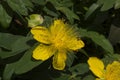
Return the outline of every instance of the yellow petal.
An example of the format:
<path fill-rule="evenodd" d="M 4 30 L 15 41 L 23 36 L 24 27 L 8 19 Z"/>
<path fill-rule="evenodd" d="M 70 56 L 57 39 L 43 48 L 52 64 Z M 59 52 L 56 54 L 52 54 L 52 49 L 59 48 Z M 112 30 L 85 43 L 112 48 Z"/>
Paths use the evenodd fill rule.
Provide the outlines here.
<path fill-rule="evenodd" d="M 97 78 L 94 80 L 101 80 L 103 79 Z"/>
<path fill-rule="evenodd" d="M 75 38 L 71 38 L 71 40 L 69 40 L 67 44 L 65 45 L 67 45 L 69 49 L 75 50 L 83 48 L 85 45 L 83 41 L 79 39 Z"/>
<path fill-rule="evenodd" d="M 64 20 L 54 20 L 53 26 L 52 24 L 50 28 L 51 32 L 55 32 L 54 31 L 58 33 L 58 29 L 59 30 L 63 29 L 65 25 L 63 21 Z"/>
<path fill-rule="evenodd" d="M 52 46 L 48 46 L 41 44 L 37 46 L 33 52 L 33 53 L 32 57 L 37 60 L 44 60 L 42 61 L 46 60 L 52 56 L 56 51 Z"/>
<path fill-rule="evenodd" d="M 70 25 L 66 23 L 65 24 L 63 20 L 56 20 L 53 22 L 55 23 L 50 26 L 50 30 L 53 36 L 54 35 L 56 37 L 62 38 L 65 37 L 73 36 L 77 34 L 78 32 L 76 28 L 77 27 L 70 26 Z"/>
<path fill-rule="evenodd" d="M 120 80 L 120 62 L 116 61 L 115 61 L 111 64 L 107 65 L 106 70 L 106 80 Z"/>
<path fill-rule="evenodd" d="M 34 39 L 35 39 L 40 42 L 42 43 L 49 44 L 50 44 L 50 33 L 47 28 L 39 26 L 35 27 L 34 26 L 31 30 L 32 35 L 33 34 Z"/>
<path fill-rule="evenodd" d="M 51 34 L 55 37 L 57 36 L 58 37 L 62 37 L 66 30 L 65 29 L 67 28 L 66 25 L 65 25 L 63 20 L 54 20 L 54 22 L 50 27 Z"/>
<path fill-rule="evenodd" d="M 67 51 L 57 51 L 59 52 L 55 54 L 53 58 L 53 68 L 59 70 L 63 70 L 65 67 L 65 62 L 67 57 L 66 52 Z"/>
<path fill-rule="evenodd" d="M 99 59 L 95 57 L 90 57 L 88 61 L 88 63 L 90 67 L 90 69 L 97 77 L 102 78 L 103 78 L 104 74 L 104 66 L 103 62 Z"/>

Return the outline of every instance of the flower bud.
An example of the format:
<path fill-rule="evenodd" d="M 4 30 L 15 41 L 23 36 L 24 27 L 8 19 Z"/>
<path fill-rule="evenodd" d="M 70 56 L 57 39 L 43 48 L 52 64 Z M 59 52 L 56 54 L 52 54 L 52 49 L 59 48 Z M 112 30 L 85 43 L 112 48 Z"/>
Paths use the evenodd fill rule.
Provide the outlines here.
<path fill-rule="evenodd" d="M 27 18 L 28 22 L 28 26 L 30 27 L 34 27 L 43 23 L 43 17 L 41 15 L 37 14 L 33 14 L 28 17 L 30 18 Z"/>

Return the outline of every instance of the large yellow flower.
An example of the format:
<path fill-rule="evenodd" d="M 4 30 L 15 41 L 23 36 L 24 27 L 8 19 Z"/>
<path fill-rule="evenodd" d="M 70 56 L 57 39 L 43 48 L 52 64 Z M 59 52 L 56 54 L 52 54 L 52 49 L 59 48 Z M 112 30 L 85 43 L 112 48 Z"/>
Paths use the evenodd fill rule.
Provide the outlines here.
<path fill-rule="evenodd" d="M 88 61 L 88 63 L 90 67 L 90 69 L 98 78 L 95 79 L 98 80 L 120 80 L 120 62 L 116 61 L 113 61 L 113 63 L 107 65 L 106 69 L 105 70 L 103 62 L 99 59 L 95 57 L 90 57 Z"/>
<path fill-rule="evenodd" d="M 51 57 L 52 55 L 53 57 L 53 66 L 55 69 L 62 70 L 65 68 L 65 62 L 67 58 L 67 54 L 66 54 L 68 51 L 80 49 L 85 46 L 84 45 L 84 44 L 82 40 L 78 39 L 79 35 L 78 31 L 75 27 L 71 27 L 71 26 L 65 23 L 61 20 L 55 20 L 53 24 L 48 28 L 40 26 L 35 27 L 31 29 L 31 33 L 33 34 L 34 39 L 35 39 L 41 43 L 41 44 L 37 46 L 35 50 L 33 51 L 33 55 L 32 55 L 34 59 L 38 60 L 42 60 L 44 61 Z"/>

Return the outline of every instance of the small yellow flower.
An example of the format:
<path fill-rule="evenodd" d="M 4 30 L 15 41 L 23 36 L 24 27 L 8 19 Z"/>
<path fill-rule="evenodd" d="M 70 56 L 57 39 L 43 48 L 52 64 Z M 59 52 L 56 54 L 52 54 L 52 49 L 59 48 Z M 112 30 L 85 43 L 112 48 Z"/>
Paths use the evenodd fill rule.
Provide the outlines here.
<path fill-rule="evenodd" d="M 120 62 L 116 61 L 113 61 L 113 63 L 107 65 L 107 66 L 105 69 L 103 62 L 99 59 L 95 57 L 90 57 L 88 61 L 88 63 L 90 67 L 90 69 L 98 78 L 95 79 L 98 80 L 120 80 Z"/>
<path fill-rule="evenodd" d="M 82 40 L 78 39 L 79 35 L 78 31 L 74 27 L 70 27 L 70 25 L 66 24 L 61 20 L 55 20 L 53 24 L 48 28 L 40 26 L 34 27 L 31 29 L 31 33 L 33 34 L 34 39 L 35 39 L 41 43 L 41 44 L 37 46 L 37 48 L 33 51 L 33 55 L 32 55 L 34 59 L 38 60 L 42 60 L 44 61 L 51 57 L 52 55 L 53 57 L 53 67 L 58 70 L 63 70 L 65 67 L 65 62 L 67 58 L 67 51 L 75 50 L 80 49 L 85 46 L 84 45 L 84 44 Z"/>

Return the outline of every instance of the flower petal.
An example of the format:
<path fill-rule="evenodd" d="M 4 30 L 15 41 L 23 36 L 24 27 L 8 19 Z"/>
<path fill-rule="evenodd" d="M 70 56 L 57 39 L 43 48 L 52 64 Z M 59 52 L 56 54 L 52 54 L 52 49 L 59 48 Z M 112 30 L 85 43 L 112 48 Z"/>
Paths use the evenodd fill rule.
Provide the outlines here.
<path fill-rule="evenodd" d="M 97 78 L 94 80 L 101 80 L 103 79 Z"/>
<path fill-rule="evenodd" d="M 116 61 L 115 60 L 112 64 L 108 64 L 106 68 L 106 80 L 120 80 L 120 62 Z"/>
<path fill-rule="evenodd" d="M 38 41 L 46 44 L 50 44 L 50 33 L 47 28 L 39 26 L 35 27 L 34 26 L 31 30 L 31 34 L 32 33 L 34 38 Z"/>
<path fill-rule="evenodd" d="M 67 51 L 57 51 L 59 52 L 55 54 L 53 58 L 53 65 L 54 69 L 61 70 L 63 70 L 65 67 L 65 62 L 67 57 L 66 52 Z"/>
<path fill-rule="evenodd" d="M 90 67 L 90 69 L 97 77 L 102 78 L 103 78 L 104 74 L 104 66 L 103 62 L 99 59 L 95 57 L 90 57 L 88 61 L 88 63 Z"/>
<path fill-rule="evenodd" d="M 50 27 L 51 33 L 56 34 L 60 32 L 58 31 L 64 30 L 65 25 L 63 21 L 64 20 L 54 20 L 53 26 L 52 24 Z"/>
<path fill-rule="evenodd" d="M 53 37 L 54 38 L 58 38 L 56 39 L 60 38 L 59 39 L 63 37 L 65 37 L 63 36 L 67 33 L 66 32 L 69 28 L 66 23 L 65 25 L 63 20 L 54 20 L 54 23 L 50 26 L 50 30 Z"/>
<path fill-rule="evenodd" d="M 83 48 L 85 45 L 83 41 L 79 39 L 75 38 L 71 38 L 71 40 L 69 40 L 67 44 L 65 45 L 67 45 L 69 49 L 75 50 Z"/>
<path fill-rule="evenodd" d="M 56 51 L 52 46 L 48 46 L 41 44 L 40 45 L 39 44 L 33 52 L 33 53 L 32 57 L 37 60 L 44 60 L 42 61 L 46 60 L 52 56 Z"/>

